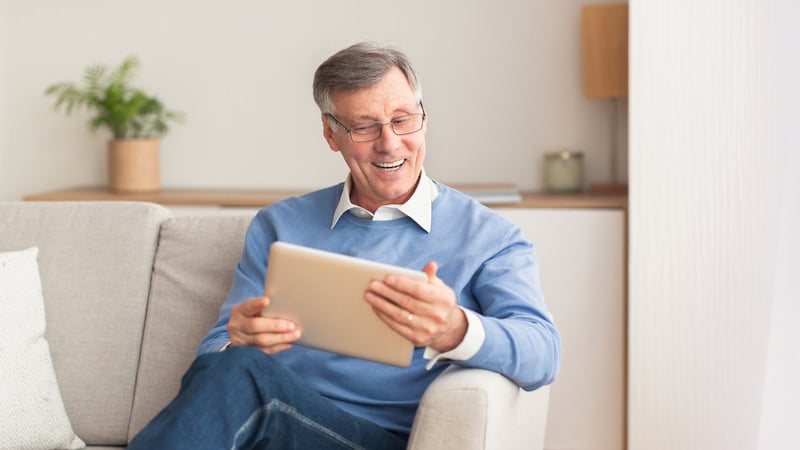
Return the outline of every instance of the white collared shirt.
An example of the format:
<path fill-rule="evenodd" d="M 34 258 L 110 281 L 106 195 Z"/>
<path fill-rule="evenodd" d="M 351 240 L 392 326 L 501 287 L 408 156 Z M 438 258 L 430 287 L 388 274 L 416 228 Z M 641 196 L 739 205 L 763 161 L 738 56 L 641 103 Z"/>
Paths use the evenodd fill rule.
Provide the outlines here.
<path fill-rule="evenodd" d="M 374 214 L 362 207 L 351 203 L 350 196 L 352 188 L 352 179 L 350 175 L 346 178 L 343 190 L 333 216 L 331 226 L 332 230 L 342 215 L 348 212 L 359 218 L 379 221 L 396 219 L 408 216 L 427 232 L 430 233 L 432 208 L 432 203 L 438 194 L 438 189 L 434 182 L 428 177 L 423 168 L 417 187 L 412 195 L 405 203 L 398 205 L 394 204 L 380 206 Z"/>
<path fill-rule="evenodd" d="M 332 230 L 343 215 L 348 212 L 356 217 L 367 220 L 391 220 L 408 216 L 429 234 L 431 229 L 432 203 L 438 194 L 438 187 L 426 174 L 423 167 L 418 185 L 411 197 L 405 203 L 398 205 L 384 205 L 379 207 L 374 214 L 360 206 L 353 204 L 350 199 L 350 194 L 352 187 L 352 179 L 349 174 L 345 181 L 343 190 L 333 216 L 331 226 Z M 468 322 L 467 331 L 461 343 L 455 348 L 447 352 L 442 353 L 430 347 L 425 348 L 424 358 L 430 360 L 426 367 L 429 369 L 437 362 L 444 359 L 455 360 L 465 360 L 471 358 L 480 350 L 485 338 L 485 331 L 481 322 L 475 312 L 462 308 Z"/>

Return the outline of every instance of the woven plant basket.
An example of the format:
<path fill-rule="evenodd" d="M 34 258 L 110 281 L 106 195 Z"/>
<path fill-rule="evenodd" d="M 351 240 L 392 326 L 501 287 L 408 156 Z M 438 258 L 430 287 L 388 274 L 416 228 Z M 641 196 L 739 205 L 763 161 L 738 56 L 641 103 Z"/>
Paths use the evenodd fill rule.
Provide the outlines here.
<path fill-rule="evenodd" d="M 108 149 L 109 187 L 112 192 L 125 193 L 147 193 L 160 191 L 159 154 L 159 139 L 124 139 L 110 141 Z"/>

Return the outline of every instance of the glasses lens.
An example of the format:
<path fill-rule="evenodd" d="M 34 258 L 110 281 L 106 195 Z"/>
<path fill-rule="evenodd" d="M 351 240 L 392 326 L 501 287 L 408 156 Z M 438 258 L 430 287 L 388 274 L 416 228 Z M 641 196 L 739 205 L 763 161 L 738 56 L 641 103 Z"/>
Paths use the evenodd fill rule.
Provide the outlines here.
<path fill-rule="evenodd" d="M 392 127 L 394 132 L 399 135 L 410 134 L 418 131 L 422 128 L 423 118 L 422 114 L 413 114 L 395 118 L 392 122 Z"/>
<path fill-rule="evenodd" d="M 379 138 L 381 134 L 382 125 L 378 123 L 371 123 L 373 124 L 357 125 L 350 128 L 350 134 L 354 142 L 361 142 L 375 140 Z"/>

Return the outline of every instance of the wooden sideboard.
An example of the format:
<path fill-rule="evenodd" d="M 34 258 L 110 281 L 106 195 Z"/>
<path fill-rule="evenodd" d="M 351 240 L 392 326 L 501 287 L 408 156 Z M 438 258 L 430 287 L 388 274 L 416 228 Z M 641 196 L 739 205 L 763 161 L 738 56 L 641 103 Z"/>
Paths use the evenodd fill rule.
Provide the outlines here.
<path fill-rule="evenodd" d="M 272 189 L 265 190 L 243 189 L 215 189 L 167 188 L 155 193 L 131 194 L 123 194 L 111 192 L 105 187 L 77 187 L 28 195 L 22 198 L 27 201 L 146 201 L 171 206 L 261 207 L 287 197 L 303 194 L 308 191 Z M 610 208 L 627 209 L 627 195 L 564 194 L 553 194 L 530 192 L 522 192 L 522 201 L 514 203 L 495 203 L 487 202 L 488 205 L 515 208 Z"/>

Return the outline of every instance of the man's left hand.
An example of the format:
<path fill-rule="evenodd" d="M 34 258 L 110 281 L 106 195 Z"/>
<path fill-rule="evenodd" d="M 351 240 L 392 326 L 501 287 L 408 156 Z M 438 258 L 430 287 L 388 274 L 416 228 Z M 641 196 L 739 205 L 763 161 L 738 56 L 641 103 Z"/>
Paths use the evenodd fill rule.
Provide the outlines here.
<path fill-rule="evenodd" d="M 391 274 L 381 281 L 373 281 L 365 295 L 367 302 L 371 304 L 376 314 L 394 330 L 418 346 L 430 347 L 440 352 L 445 352 L 451 350 L 460 344 L 466 334 L 467 322 L 465 314 L 457 304 L 455 292 L 435 275 L 439 266 L 434 262 L 430 262 L 422 269 L 428 276 L 428 281 L 423 281 Z"/>

